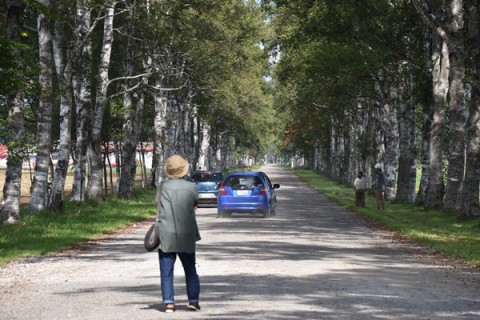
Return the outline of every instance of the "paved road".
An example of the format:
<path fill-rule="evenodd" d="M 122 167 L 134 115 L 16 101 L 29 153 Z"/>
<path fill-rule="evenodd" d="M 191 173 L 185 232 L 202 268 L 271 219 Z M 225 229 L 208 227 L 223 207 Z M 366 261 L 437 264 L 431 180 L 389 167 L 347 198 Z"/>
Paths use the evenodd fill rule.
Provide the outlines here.
<path fill-rule="evenodd" d="M 224 219 L 216 219 L 216 208 L 202 208 L 198 210 L 198 220 L 203 239 L 199 242 L 197 256 L 202 285 L 201 302 L 202 310 L 196 314 L 182 308 L 186 301 L 183 273 L 179 262 L 176 267 L 176 296 L 179 309 L 173 314 L 161 313 L 157 254 L 144 252 L 141 241 L 147 225 L 136 227 L 130 232 L 101 242 L 87 250 L 71 255 L 60 255 L 27 262 L 15 263 L 0 271 L 0 319 L 268 319 L 480 319 L 480 279 L 478 273 L 459 271 L 447 266 L 434 265 L 408 251 L 391 239 L 382 236 L 366 226 L 353 214 L 337 206 L 309 188 L 286 170 L 275 166 L 265 166 L 264 171 L 282 187 L 278 190 L 279 210 L 276 217 L 268 219 L 252 216 L 234 216 Z"/>

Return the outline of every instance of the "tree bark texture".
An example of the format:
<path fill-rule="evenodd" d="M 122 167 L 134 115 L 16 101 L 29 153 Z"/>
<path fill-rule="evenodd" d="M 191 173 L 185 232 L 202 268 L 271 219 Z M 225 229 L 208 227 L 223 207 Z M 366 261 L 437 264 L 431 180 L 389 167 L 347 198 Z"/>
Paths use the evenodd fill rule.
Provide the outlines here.
<path fill-rule="evenodd" d="M 449 92 L 450 96 L 449 123 L 450 132 L 449 133 L 450 140 L 448 162 L 447 184 L 443 206 L 444 210 L 450 210 L 459 207 L 459 196 L 464 175 L 465 155 L 465 126 L 466 122 L 465 105 L 465 87 L 464 83 L 465 69 L 465 58 L 464 37 L 463 32 L 464 22 L 463 11 L 464 13 L 463 0 L 441 1 L 437 1 L 430 3 L 418 0 L 412 0 L 415 7 L 420 14 L 422 18 L 432 29 L 437 35 L 441 37 L 448 47 L 450 68 L 450 81 Z M 432 12 L 427 12 L 427 4 L 431 4 Z M 427 206 L 436 205 L 427 203 Z M 431 161 L 435 161 L 431 157 Z"/>
<path fill-rule="evenodd" d="M 65 38 L 63 30 L 65 25 L 62 20 L 58 20 L 55 25 L 55 30 L 53 38 L 53 44 L 54 58 L 56 69 L 56 73 L 59 80 L 60 102 L 60 139 L 58 147 L 59 156 L 56 168 L 54 172 L 48 203 L 48 208 L 53 211 L 59 212 L 63 211 L 63 206 L 65 185 L 70 159 L 71 137 L 71 118 L 73 102 L 72 91 L 72 79 L 71 60 L 67 61 L 63 47 Z"/>
<path fill-rule="evenodd" d="M 398 201 L 415 202 L 416 174 L 416 157 L 415 134 L 416 107 L 412 100 L 407 97 L 411 97 L 411 91 L 406 89 L 407 85 L 401 85 L 399 89 L 400 89 L 401 100 L 399 102 L 399 118 L 398 122 L 399 130 L 399 149 L 398 172 L 397 185 L 396 200 Z"/>
<path fill-rule="evenodd" d="M 450 141 L 448 163 L 447 183 L 444 204 L 444 210 L 451 210 L 459 207 L 458 197 L 463 180 L 464 175 L 465 157 L 465 132 L 466 118 L 464 81 L 465 75 L 465 57 L 463 41 L 463 36 L 459 39 L 452 41 L 454 45 L 449 45 L 449 48 L 455 47 L 453 54 L 450 50 L 450 108 L 449 112 L 450 130 Z"/>
<path fill-rule="evenodd" d="M 34 178 L 31 186 L 30 205 L 30 210 L 34 212 L 42 210 L 46 208 L 48 201 L 48 187 L 49 170 L 51 162 L 52 134 L 53 84 L 53 56 L 52 35 L 50 22 L 44 14 L 40 13 L 38 17 L 39 53 L 39 64 L 40 68 L 39 79 L 40 89 L 39 107 L 37 113 L 36 152 L 36 161 Z"/>
<path fill-rule="evenodd" d="M 385 129 L 384 133 L 385 137 L 385 166 L 386 184 L 385 197 L 388 199 L 395 199 L 396 193 L 395 187 L 396 183 L 399 153 L 399 143 L 398 122 L 396 108 L 395 104 L 387 104 L 384 106 L 385 110 Z"/>
<path fill-rule="evenodd" d="M 90 35 L 91 21 L 90 11 L 87 5 L 87 0 L 81 0 L 77 2 L 76 29 L 75 48 L 73 49 L 78 56 L 74 61 L 73 72 L 73 83 L 76 111 L 76 136 L 74 158 L 74 177 L 71 200 L 76 201 L 81 201 L 85 200 L 86 162 L 88 132 L 89 114 L 92 108 L 91 97 L 91 85 L 90 81 L 92 48 Z"/>
<path fill-rule="evenodd" d="M 24 138 L 24 122 L 23 115 L 24 107 L 23 94 L 20 88 L 16 86 L 10 89 L 7 95 L 8 117 L 8 134 L 6 138 L 6 143 L 8 147 L 8 156 L 5 181 L 3 191 L 3 198 L 0 210 L 0 224 L 12 224 L 19 220 L 20 214 L 20 203 L 21 187 L 22 165 L 24 156 L 23 151 L 22 142 Z M 8 41 L 19 42 L 22 40 L 23 20 L 23 16 L 25 8 L 23 1 L 9 0 L 7 6 L 8 6 L 7 21 L 7 33 Z M 14 49 L 11 53 L 16 63 L 11 67 L 16 69 L 16 65 L 23 65 L 22 55 L 19 50 Z"/>
<path fill-rule="evenodd" d="M 420 206 L 424 206 L 426 197 L 429 177 L 429 163 L 430 135 L 433 117 L 433 108 L 432 106 L 433 102 L 432 85 L 428 85 L 432 83 L 432 72 L 429 70 L 433 70 L 432 55 L 432 44 L 428 42 L 425 46 L 425 58 L 426 56 L 425 65 L 425 78 L 428 80 L 422 89 L 423 95 L 423 111 L 422 113 L 423 117 L 421 135 L 421 174 L 419 187 L 416 200 L 416 204 Z M 430 34 L 430 40 L 431 38 L 431 32 Z"/>
<path fill-rule="evenodd" d="M 135 115 L 133 109 L 133 91 L 128 89 L 130 85 L 130 81 L 126 79 L 124 87 L 125 92 L 123 100 L 123 105 L 125 110 L 123 128 L 122 158 L 121 175 L 119 184 L 118 197 L 127 199 L 133 197 L 132 175 L 135 180 L 136 166 L 136 146 L 138 137 L 136 137 L 135 126 Z M 134 72 L 134 42 L 132 38 L 134 34 L 133 20 L 129 25 L 128 32 L 132 35 L 128 38 L 126 51 L 125 74 L 126 78 L 132 76 Z M 132 17 L 134 8 L 130 7 L 130 17 Z"/>
<path fill-rule="evenodd" d="M 115 1 L 109 1 L 105 9 L 104 26 L 104 32 L 98 74 L 99 83 L 96 93 L 96 102 L 91 124 L 90 140 L 88 146 L 89 167 L 88 174 L 88 180 L 86 197 L 89 199 L 101 199 L 103 196 L 103 168 L 104 166 L 101 147 L 102 145 L 102 128 L 105 109 L 108 102 L 107 93 L 109 82 L 108 72 L 109 68 L 111 54 L 111 50 L 113 42 L 113 25 L 115 6 Z"/>
<path fill-rule="evenodd" d="M 472 49 L 472 59 L 473 67 L 472 86 L 468 121 L 467 126 L 467 150 L 465 178 L 463 182 L 461 204 L 461 217 L 466 218 L 476 217 L 480 216 L 479 192 L 480 178 L 480 11 L 477 1 L 467 1 L 467 9 L 469 20 L 468 28 L 469 34 L 470 45 Z"/>
<path fill-rule="evenodd" d="M 430 135 L 429 164 L 429 177 L 424 208 L 429 209 L 439 208 L 443 207 L 444 186 L 443 169 L 443 145 L 445 121 L 445 107 L 448 90 L 449 60 L 448 49 L 447 45 L 437 33 L 432 33 L 432 59 L 433 67 L 432 71 L 433 103 L 433 118 Z"/>
<path fill-rule="evenodd" d="M 168 102 L 161 89 L 161 84 L 159 80 L 156 85 L 157 89 L 154 96 L 155 104 L 155 117 L 154 121 L 155 137 L 155 144 L 157 169 L 156 176 L 156 185 L 165 179 L 164 164 L 164 158 L 167 133 L 166 128 L 167 123 L 166 118 L 168 106 Z"/>

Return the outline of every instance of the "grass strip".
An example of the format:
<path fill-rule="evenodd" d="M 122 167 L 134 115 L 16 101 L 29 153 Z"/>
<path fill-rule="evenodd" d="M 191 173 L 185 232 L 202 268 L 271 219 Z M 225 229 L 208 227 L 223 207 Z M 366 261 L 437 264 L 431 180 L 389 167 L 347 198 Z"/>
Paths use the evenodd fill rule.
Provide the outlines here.
<path fill-rule="evenodd" d="M 63 215 L 46 211 L 32 214 L 28 213 L 28 208 L 22 208 L 20 223 L 0 226 L 0 267 L 4 266 L 9 262 L 20 258 L 40 256 L 76 246 L 99 236 L 107 234 L 134 223 L 155 215 L 154 190 L 139 189 L 135 197 L 129 200 L 122 200 L 115 197 L 110 198 L 105 201 L 88 201 L 84 203 L 66 201 Z"/>

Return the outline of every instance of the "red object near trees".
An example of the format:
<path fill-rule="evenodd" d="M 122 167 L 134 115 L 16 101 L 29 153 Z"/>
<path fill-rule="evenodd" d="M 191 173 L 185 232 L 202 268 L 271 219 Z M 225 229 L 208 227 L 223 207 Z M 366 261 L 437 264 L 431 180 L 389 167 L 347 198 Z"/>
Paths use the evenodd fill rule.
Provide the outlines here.
<path fill-rule="evenodd" d="M 0 159 L 6 159 L 8 156 L 8 149 L 6 145 L 0 145 Z"/>

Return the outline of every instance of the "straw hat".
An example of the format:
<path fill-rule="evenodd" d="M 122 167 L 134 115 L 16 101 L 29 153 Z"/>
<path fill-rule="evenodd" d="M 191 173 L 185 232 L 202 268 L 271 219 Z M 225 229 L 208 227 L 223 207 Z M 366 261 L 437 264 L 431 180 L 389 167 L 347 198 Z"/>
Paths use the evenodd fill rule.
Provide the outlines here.
<path fill-rule="evenodd" d="M 182 157 L 178 155 L 173 155 L 166 160 L 165 165 L 165 170 L 166 174 L 169 178 L 176 179 L 182 178 L 187 174 L 189 169 L 189 165 L 187 161 Z"/>

